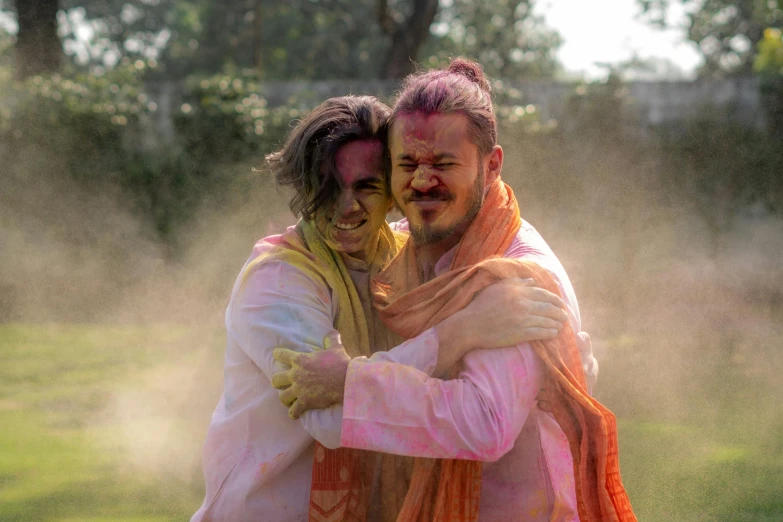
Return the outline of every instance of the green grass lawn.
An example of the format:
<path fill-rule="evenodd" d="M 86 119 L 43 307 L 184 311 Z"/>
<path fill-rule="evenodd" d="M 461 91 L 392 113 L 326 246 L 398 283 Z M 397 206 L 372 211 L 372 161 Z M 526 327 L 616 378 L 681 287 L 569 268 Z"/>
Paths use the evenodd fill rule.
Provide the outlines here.
<path fill-rule="evenodd" d="M 651 422 L 620 421 L 621 467 L 624 481 L 640 521 L 697 521 L 754 522 L 783 520 L 783 451 L 752 435 L 738 437 L 731 429 L 721 430 Z M 778 441 L 783 440 L 783 434 L 777 434 Z"/>
<path fill-rule="evenodd" d="M 0 521 L 186 521 L 200 504 L 203 492 L 198 462 L 200 447 L 221 377 L 222 335 L 219 331 L 192 344 L 193 335 L 182 328 L 78 326 L 7 325 L 0 328 Z M 710 427 L 645 419 L 620 419 L 620 437 L 623 478 L 641 521 L 783 521 L 783 434 L 758 433 L 754 426 L 730 421 Z"/>
<path fill-rule="evenodd" d="M 0 331 L 0 500 L 0 518 L 3 522 L 24 521 L 186 521 L 201 502 L 201 485 L 196 474 L 137 463 L 146 456 L 138 447 L 138 441 L 160 440 L 159 445 L 183 443 L 197 453 L 203 429 L 177 440 L 177 429 L 185 432 L 189 423 L 187 418 L 174 418 L 172 422 L 150 422 L 161 410 L 147 414 L 137 405 L 124 415 L 115 415 L 109 410 L 116 405 L 128 404 L 127 397 L 145 397 L 151 408 L 156 402 L 143 387 L 150 381 L 141 378 L 156 368 L 176 361 L 186 365 L 192 364 L 180 342 L 187 337 L 181 329 L 77 326 L 1 326 Z M 153 432 L 162 426 L 167 428 L 160 433 Z M 159 400 L 165 403 L 168 397 L 160 395 Z"/>

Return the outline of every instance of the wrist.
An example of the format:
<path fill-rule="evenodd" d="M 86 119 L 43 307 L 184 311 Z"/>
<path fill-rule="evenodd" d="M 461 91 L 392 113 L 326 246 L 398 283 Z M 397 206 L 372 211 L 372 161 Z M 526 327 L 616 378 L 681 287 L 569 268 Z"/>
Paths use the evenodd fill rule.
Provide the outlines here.
<path fill-rule="evenodd" d="M 472 327 L 472 323 L 464 309 L 451 316 L 447 326 L 450 336 L 449 341 L 460 358 L 469 352 L 478 347 L 479 344 L 476 329 Z"/>
<path fill-rule="evenodd" d="M 470 328 L 464 328 L 465 323 L 462 317 L 461 311 L 454 314 L 440 323 L 435 327 L 435 331 L 438 337 L 438 359 L 436 372 L 440 372 L 445 371 L 475 347 L 474 334 Z"/>

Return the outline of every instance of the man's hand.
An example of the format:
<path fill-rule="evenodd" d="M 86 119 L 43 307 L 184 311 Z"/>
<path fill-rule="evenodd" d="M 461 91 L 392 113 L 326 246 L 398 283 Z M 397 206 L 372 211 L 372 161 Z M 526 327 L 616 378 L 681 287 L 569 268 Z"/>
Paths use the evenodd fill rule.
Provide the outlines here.
<path fill-rule="evenodd" d="M 501 281 L 489 286 L 478 293 L 467 307 L 435 326 L 440 342 L 437 365 L 434 375 L 441 375 L 470 351 L 477 348 L 499 348 L 513 346 L 526 342 L 551 339 L 557 336 L 568 319 L 564 303 L 560 297 L 544 289 L 536 287 L 532 279 L 514 279 Z"/>
<path fill-rule="evenodd" d="M 276 348 L 272 354 L 276 360 L 291 367 L 289 370 L 273 374 L 272 385 L 280 391 L 280 400 L 289 410 L 289 416 L 293 419 L 297 419 L 307 410 L 324 408 L 343 402 L 346 374 L 350 359 L 341 344 L 338 336 L 328 336 L 324 341 L 324 349 L 310 353 L 302 353 L 283 348 Z"/>

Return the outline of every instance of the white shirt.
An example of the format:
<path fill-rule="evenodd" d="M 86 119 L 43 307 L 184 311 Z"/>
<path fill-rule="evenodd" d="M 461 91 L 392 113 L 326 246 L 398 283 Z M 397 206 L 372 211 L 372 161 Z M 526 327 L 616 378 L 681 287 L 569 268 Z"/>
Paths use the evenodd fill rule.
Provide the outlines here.
<path fill-rule="evenodd" d="M 313 281 L 293 266 L 280 262 L 270 262 L 261 266 L 240 286 L 241 273 L 235 284 L 226 314 L 227 341 L 225 363 L 224 391 L 212 417 L 203 451 L 203 468 L 206 486 L 205 501 L 190 521 L 195 522 L 212 520 L 223 522 L 256 520 L 290 522 L 307 521 L 312 469 L 314 439 L 331 448 L 339 447 L 343 426 L 343 406 L 307 412 L 297 422 L 289 419 L 287 408 L 280 403 L 278 392 L 271 385 L 271 375 L 286 368 L 273 360 L 272 351 L 280 346 L 303 352 L 309 352 L 321 347 L 324 338 L 333 332 L 337 306 L 327 285 Z M 427 376 L 434 370 L 438 351 L 438 338 L 433 328 L 388 352 L 378 352 L 368 359 L 362 359 L 363 367 L 369 363 L 405 365 Z M 279 247 L 281 236 L 270 236 L 257 243 L 248 263 L 262 253 Z M 492 500 L 492 465 L 485 465 L 483 499 Z M 569 283 L 564 289 L 572 294 L 564 299 L 569 306 L 569 316 L 575 315 L 578 327 L 578 308 Z M 550 256 L 537 245 L 528 254 Z M 529 355 L 525 355 L 526 363 L 534 372 L 537 367 Z M 516 241 L 512 248 L 526 248 L 527 243 Z M 592 360 L 592 353 L 583 355 Z"/>

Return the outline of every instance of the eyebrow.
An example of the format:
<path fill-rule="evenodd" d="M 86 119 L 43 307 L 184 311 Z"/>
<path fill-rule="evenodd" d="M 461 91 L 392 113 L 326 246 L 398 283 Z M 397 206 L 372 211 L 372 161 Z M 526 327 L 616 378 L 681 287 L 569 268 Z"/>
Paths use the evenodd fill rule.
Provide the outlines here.
<path fill-rule="evenodd" d="M 439 161 L 443 159 L 457 159 L 457 156 L 454 154 L 449 152 L 445 152 L 435 155 L 433 159 L 435 162 Z M 398 160 L 406 160 L 413 161 L 415 158 L 411 155 L 406 153 L 404 154 L 399 154 L 397 157 Z"/>
<path fill-rule="evenodd" d="M 361 178 L 355 181 L 354 184 L 365 183 L 383 183 L 384 180 L 383 177 L 376 175 L 373 174 L 366 177 Z"/>

